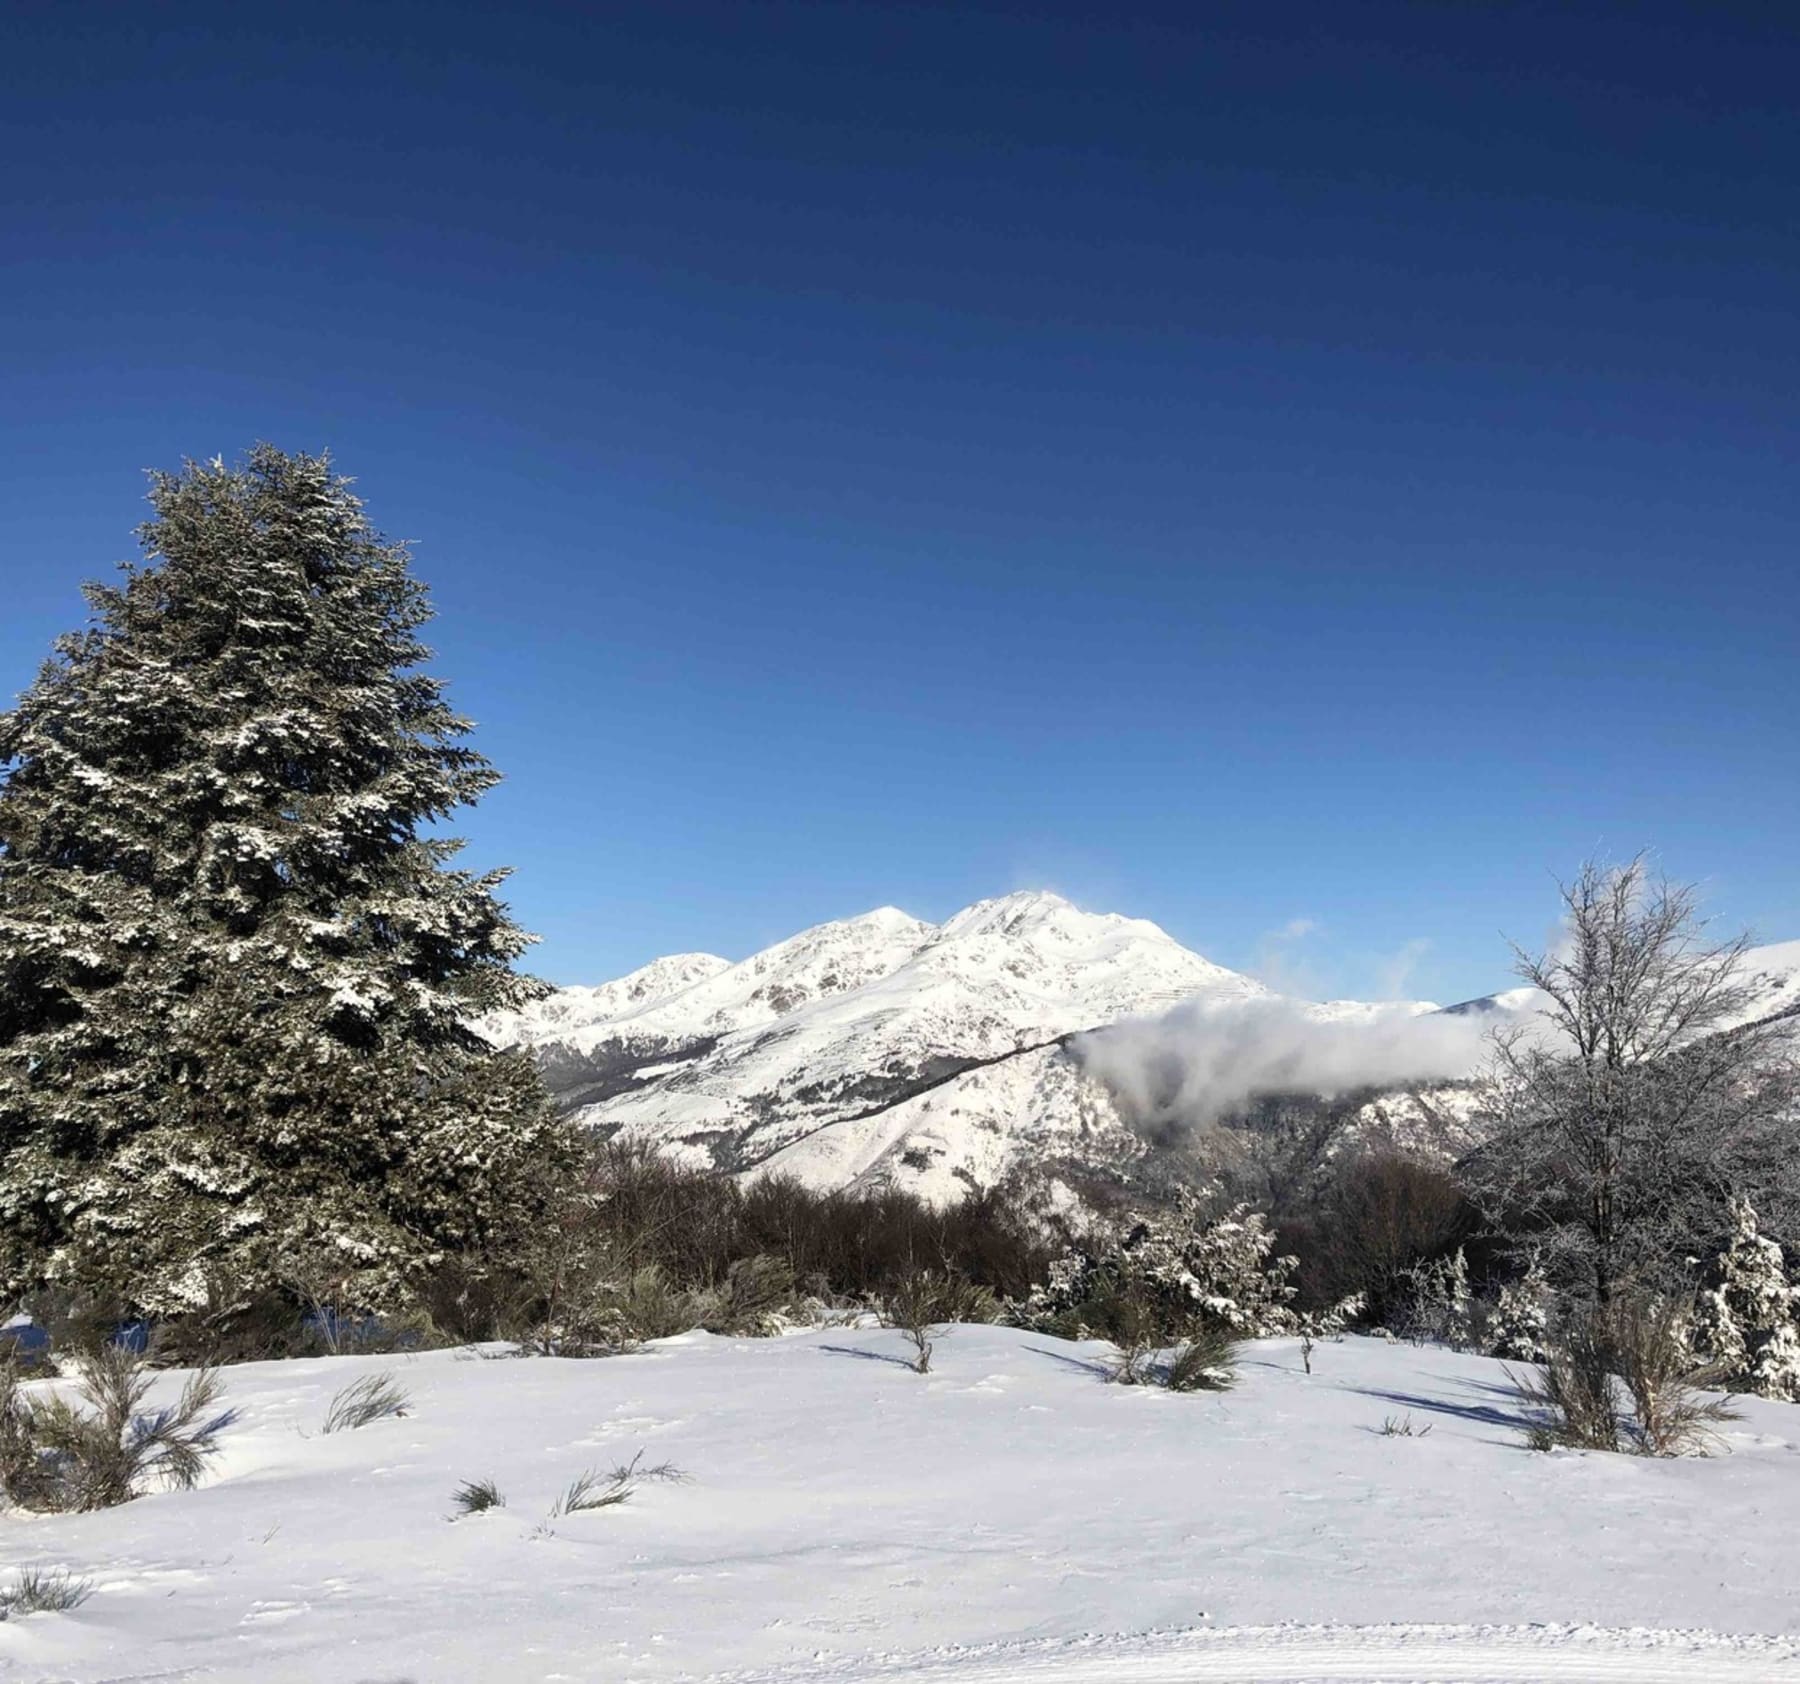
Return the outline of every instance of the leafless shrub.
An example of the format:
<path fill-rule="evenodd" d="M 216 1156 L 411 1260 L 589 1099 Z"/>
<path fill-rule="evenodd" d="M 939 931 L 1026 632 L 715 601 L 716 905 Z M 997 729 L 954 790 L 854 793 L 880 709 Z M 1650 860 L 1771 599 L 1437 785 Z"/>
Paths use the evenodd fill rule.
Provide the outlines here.
<path fill-rule="evenodd" d="M 0 1587 L 0 1620 L 41 1612 L 64 1612 L 79 1606 L 92 1594 L 92 1582 L 61 1569 L 22 1569 L 13 1585 Z"/>
<path fill-rule="evenodd" d="M 324 1433 L 359 1429 L 383 1418 L 403 1416 L 409 1412 L 410 1396 L 389 1374 L 367 1375 L 341 1388 L 333 1397 L 327 1411 L 322 1428 Z"/>
<path fill-rule="evenodd" d="M 1528 1444 L 1539 1450 L 1565 1447 L 1665 1457 L 1706 1453 L 1718 1440 L 1711 1428 L 1736 1417 L 1728 1399 L 1705 1399 L 1701 1389 L 1717 1378 L 1696 1364 L 1684 1338 L 1686 1316 L 1680 1305 L 1630 1294 L 1604 1308 L 1570 1317 L 1537 1373 L 1506 1371 L 1521 1400 L 1540 1417 L 1528 1431 Z"/>
<path fill-rule="evenodd" d="M 948 1277 L 975 1283 L 950 1320 L 993 1320 L 996 1298 L 1021 1299 L 1042 1279 L 1055 1248 L 1040 1212 L 1020 1189 L 989 1189 L 942 1208 L 895 1188 L 815 1190 L 777 1173 L 744 1185 L 728 1174 L 675 1161 L 638 1142 L 593 1142 L 577 1174 L 560 1178 L 548 1219 L 534 1223 L 496 1256 L 449 1258 L 420 1283 L 421 1298 L 450 1342 L 517 1341 L 526 1354 L 609 1357 L 648 1340 L 698 1327 L 742 1337 L 773 1332 L 800 1298 L 871 1308 L 915 1259 L 928 1259 Z"/>
<path fill-rule="evenodd" d="M 1477 1219 L 1461 1187 L 1445 1168 L 1393 1148 L 1373 1147 L 1323 1169 L 1324 1180 L 1306 1201 L 1281 1212 L 1280 1247 L 1300 1255 L 1299 1280 L 1302 1304 L 1324 1306 L 1357 1293 L 1363 1296 L 1366 1315 L 1377 1325 L 1408 1320 L 1413 1306 L 1414 1270 L 1430 1259 L 1448 1254 L 1474 1231 Z"/>
<path fill-rule="evenodd" d="M 1721 1442 L 1713 1427 L 1739 1417 L 1727 1398 L 1705 1398 L 1703 1389 L 1719 1390 L 1723 1376 L 1717 1367 L 1697 1364 L 1686 1337 L 1689 1315 L 1685 1305 L 1665 1300 L 1628 1301 L 1615 1306 L 1610 1319 L 1615 1360 L 1633 1404 L 1632 1434 L 1639 1453 L 1660 1457 L 1707 1454 Z"/>
<path fill-rule="evenodd" d="M 1617 1452 L 1624 1447 L 1621 1401 L 1612 1369 L 1611 1345 L 1599 1316 L 1587 1316 L 1572 1320 L 1537 1371 L 1505 1371 L 1521 1402 L 1538 1416 L 1526 1435 L 1531 1448 L 1544 1451 L 1559 1447 Z"/>
<path fill-rule="evenodd" d="M 928 1374 L 936 1340 L 949 1331 L 945 1308 L 954 1306 L 958 1297 L 957 1285 L 944 1275 L 917 1267 L 904 1270 L 881 1298 L 878 1311 L 882 1324 L 902 1332 L 913 1345 L 915 1354 L 911 1365 L 919 1374 Z"/>
<path fill-rule="evenodd" d="M 176 1490 L 194 1487 L 217 1448 L 217 1436 L 235 1417 L 232 1411 L 215 1408 L 223 1391 L 216 1373 L 206 1369 L 189 1377 L 176 1404 L 156 1411 L 142 1408 L 155 1378 L 136 1354 L 112 1345 L 80 1359 L 78 1394 L 87 1407 L 85 1411 L 60 1395 L 34 1396 L 26 1391 L 15 1370 L 0 1368 L 0 1487 L 8 1500 L 22 1507 L 49 1512 L 89 1511 L 125 1503 L 153 1484 Z"/>
<path fill-rule="evenodd" d="M 921 1319 L 947 1326 L 962 1323 L 989 1323 L 996 1319 L 1000 1308 L 992 1292 L 948 1267 L 934 1269 L 910 1265 L 900 1271 L 877 1299 L 877 1315 L 884 1325 L 903 1326 L 902 1311 L 913 1320 Z"/>

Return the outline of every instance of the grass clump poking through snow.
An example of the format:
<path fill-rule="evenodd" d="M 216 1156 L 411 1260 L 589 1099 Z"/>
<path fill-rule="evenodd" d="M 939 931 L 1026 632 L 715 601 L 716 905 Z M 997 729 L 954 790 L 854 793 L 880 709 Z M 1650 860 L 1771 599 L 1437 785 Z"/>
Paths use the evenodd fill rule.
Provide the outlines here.
<path fill-rule="evenodd" d="M 342 1388 L 334 1395 L 325 1417 L 322 1430 L 328 1434 L 343 1430 L 356 1430 L 383 1418 L 404 1416 L 410 1408 L 410 1396 L 389 1374 L 366 1376 Z"/>
<path fill-rule="evenodd" d="M 151 1486 L 186 1490 L 196 1485 L 217 1449 L 217 1435 L 235 1419 L 233 1411 L 216 1408 L 223 1390 L 216 1374 L 206 1369 L 190 1377 L 175 1404 L 156 1411 L 143 1408 L 155 1378 L 136 1354 L 111 1345 L 80 1359 L 77 1392 L 85 1409 L 59 1395 L 31 1396 L 14 1367 L 0 1367 L 0 1495 L 18 1506 L 42 1512 L 87 1512 L 128 1502 Z"/>
<path fill-rule="evenodd" d="M 682 1482 L 687 1476 L 672 1464 L 664 1463 L 645 1468 L 641 1466 L 643 1454 L 642 1450 L 628 1463 L 617 1466 L 604 1476 L 592 1470 L 586 1471 L 572 1482 L 550 1511 L 553 1519 L 576 1513 L 621 1505 L 630 1499 L 639 1483 L 647 1481 Z"/>
<path fill-rule="evenodd" d="M 1238 1342 L 1216 1326 L 1201 1323 L 1170 1347 L 1159 1346 L 1154 1320 L 1130 1321 L 1122 1329 L 1117 1353 L 1108 1374 L 1115 1384 L 1131 1386 L 1158 1386 L 1175 1392 L 1224 1391 L 1235 1385 Z"/>
<path fill-rule="evenodd" d="M 471 1515 L 505 1507 L 505 1500 L 494 1480 L 490 1478 L 463 1482 L 452 1495 L 460 1515 Z"/>
<path fill-rule="evenodd" d="M 1575 1448 L 1663 1457 L 1707 1454 L 1718 1441 L 1714 1426 L 1737 1417 L 1728 1399 L 1706 1399 L 1701 1389 L 1718 1378 L 1714 1372 L 1696 1363 L 1686 1337 L 1687 1315 L 1681 1306 L 1650 1299 L 1628 1298 L 1572 1318 L 1536 1373 L 1506 1371 L 1519 1397 L 1539 1417 L 1528 1430 L 1527 1441 L 1533 1449 Z"/>
<path fill-rule="evenodd" d="M 1205 1328 L 1172 1349 L 1152 1370 L 1154 1381 L 1172 1392 L 1225 1391 L 1236 1383 L 1237 1343 L 1216 1329 Z"/>
<path fill-rule="evenodd" d="M 591 1469 L 576 1478 L 552 1507 L 551 1518 L 557 1518 L 576 1513 L 616 1506 L 628 1501 L 633 1489 L 632 1484 L 616 1479 L 604 1479 Z"/>
<path fill-rule="evenodd" d="M 92 1582 L 64 1570 L 24 1569 L 12 1585 L 0 1587 L 0 1621 L 13 1616 L 44 1612 L 65 1612 L 77 1607 L 92 1594 Z"/>

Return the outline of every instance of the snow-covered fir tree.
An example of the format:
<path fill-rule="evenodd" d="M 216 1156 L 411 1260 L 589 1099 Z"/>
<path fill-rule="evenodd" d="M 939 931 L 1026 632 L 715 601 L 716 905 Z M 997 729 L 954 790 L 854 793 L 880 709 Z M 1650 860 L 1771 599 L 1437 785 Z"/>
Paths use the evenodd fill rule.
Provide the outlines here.
<path fill-rule="evenodd" d="M 1698 1353 L 1718 1367 L 1723 1385 L 1780 1401 L 1800 1402 L 1800 1286 L 1789 1281 L 1781 1246 L 1759 1232 L 1757 1213 L 1748 1198 L 1733 1202 L 1733 1234 L 1712 1268 L 1713 1285 L 1699 1295 L 1689 1338 Z"/>
<path fill-rule="evenodd" d="M 528 1191 L 567 1142 L 525 1057 L 498 1054 L 466 1025 L 474 1014 L 518 1004 L 537 990 L 511 968 L 529 942 L 494 893 L 505 873 L 473 874 L 450 865 L 459 844 L 430 827 L 486 792 L 498 774 L 463 741 L 471 727 L 448 706 L 417 633 L 431 613 L 403 546 L 381 538 L 329 460 L 257 447 L 239 468 L 217 460 L 153 479 L 144 563 L 126 566 L 122 583 L 89 586 L 90 628 L 64 638 L 15 711 L 0 717 L 0 1293 L 76 1283 L 153 1314 L 244 1298 L 295 1278 L 355 1278 L 351 1294 L 371 1306 L 403 1300 L 412 1274 L 443 1251 L 478 1249 L 529 1211 Z"/>
<path fill-rule="evenodd" d="M 1546 1360 L 1550 1347 L 1550 1288 L 1539 1257 L 1534 1253 L 1523 1277 L 1502 1288 L 1488 1331 L 1488 1349 L 1491 1356 L 1518 1362 L 1540 1363 Z"/>

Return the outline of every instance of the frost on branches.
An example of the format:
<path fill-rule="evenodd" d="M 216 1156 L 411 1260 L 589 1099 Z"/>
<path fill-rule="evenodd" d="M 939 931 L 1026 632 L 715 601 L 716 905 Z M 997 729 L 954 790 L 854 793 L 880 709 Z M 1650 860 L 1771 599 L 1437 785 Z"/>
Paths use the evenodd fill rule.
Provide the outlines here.
<path fill-rule="evenodd" d="M 1410 1337 L 1443 1343 L 1460 1350 L 1472 1348 L 1475 1342 L 1476 1307 L 1470 1287 L 1465 1252 L 1460 1246 L 1452 1257 L 1432 1259 L 1409 1270 L 1413 1299 L 1406 1313 L 1407 1324 L 1403 1331 Z"/>
<path fill-rule="evenodd" d="M 1800 1402 L 1800 1287 L 1789 1282 L 1781 1246 L 1759 1233 L 1757 1214 L 1748 1198 L 1733 1203 L 1734 1232 L 1713 1266 L 1714 1285 L 1699 1295 L 1689 1338 L 1697 1353 L 1719 1367 L 1725 1386 L 1780 1401 Z"/>
<path fill-rule="evenodd" d="M 394 1302 L 412 1271 L 444 1250 L 478 1248 L 516 1217 L 523 1181 L 562 1138 L 534 1074 L 521 1057 L 497 1054 L 466 1026 L 473 1015 L 530 999 L 536 988 L 511 969 L 530 941 L 494 894 L 504 875 L 454 869 L 455 842 L 427 831 L 497 781 L 430 675 L 417 633 L 431 612 L 402 546 L 382 540 L 327 460 L 258 447 L 239 469 L 217 461 L 154 478 L 142 563 L 115 585 L 89 585 L 90 628 L 64 638 L 14 712 L 0 716 L 0 1296 L 52 1283 L 99 1291 L 148 1314 L 234 1301 L 282 1283 L 293 1258 L 321 1259 L 369 1305 Z"/>
<path fill-rule="evenodd" d="M 1027 1321 L 1080 1336 L 1091 1332 L 1115 1336 L 1118 1304 L 1147 1307 L 1154 1322 L 1172 1338 L 1184 1327 L 1202 1324 L 1239 1337 L 1264 1337 L 1310 1330 L 1316 1335 L 1338 1332 L 1361 1303 L 1349 1299 L 1321 1316 L 1306 1315 L 1294 1308 L 1296 1257 L 1274 1254 L 1275 1237 L 1265 1216 L 1241 1204 L 1212 1219 L 1205 1217 L 1203 1194 L 1183 1190 L 1169 1215 L 1136 1215 L 1116 1228 L 1087 1235 L 1051 1267 L 1048 1285 L 1036 1291 L 1023 1309 Z"/>

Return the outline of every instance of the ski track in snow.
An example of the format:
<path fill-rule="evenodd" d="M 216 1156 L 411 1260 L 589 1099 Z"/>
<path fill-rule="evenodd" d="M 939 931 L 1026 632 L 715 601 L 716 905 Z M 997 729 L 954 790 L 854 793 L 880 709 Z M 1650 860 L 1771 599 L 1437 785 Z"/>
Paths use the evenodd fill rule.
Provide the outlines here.
<path fill-rule="evenodd" d="M 1429 1625 L 1363 1628 L 1300 1626 L 1234 1628 L 937 1649 L 926 1653 L 762 1671 L 717 1674 L 711 1684 L 984 1684 L 1393 1684 L 1790 1684 L 1800 1676 L 1800 1645 L 1791 1640 L 1691 1632 L 1547 1625 L 1522 1627 Z"/>

